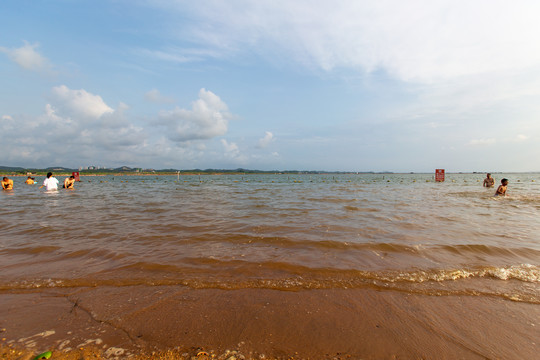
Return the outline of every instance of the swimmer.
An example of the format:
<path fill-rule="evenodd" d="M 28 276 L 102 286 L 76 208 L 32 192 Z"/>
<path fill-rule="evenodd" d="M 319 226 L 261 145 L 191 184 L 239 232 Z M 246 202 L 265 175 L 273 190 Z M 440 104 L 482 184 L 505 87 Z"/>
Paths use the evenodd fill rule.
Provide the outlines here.
<path fill-rule="evenodd" d="M 3 190 L 12 190 L 13 188 L 13 180 L 10 179 L 6 177 L 3 177 L 3 181 L 2 179 L 1 184 Z"/>
<path fill-rule="evenodd" d="M 499 185 L 495 194 L 495 196 L 506 196 L 508 181 L 505 177 L 501 181 L 501 185 Z"/>
<path fill-rule="evenodd" d="M 31 185 L 35 184 L 34 178 L 33 178 L 30 176 L 28 176 L 27 180 L 25 182 L 26 184 Z"/>
<path fill-rule="evenodd" d="M 47 173 L 47 177 L 44 181 L 42 186 L 40 186 L 40 189 L 44 187 L 46 187 L 47 192 L 48 191 L 53 190 L 57 190 L 59 181 L 54 177 L 52 176 L 52 172 Z"/>
<path fill-rule="evenodd" d="M 74 176 L 70 176 L 70 177 L 65 179 L 64 182 L 63 188 L 69 189 L 73 189 L 74 188 L 74 184 L 75 180 Z"/>
<path fill-rule="evenodd" d="M 494 187 L 495 183 L 495 179 L 492 177 L 490 173 L 487 173 L 487 177 L 484 179 L 483 186 L 486 187 Z"/>

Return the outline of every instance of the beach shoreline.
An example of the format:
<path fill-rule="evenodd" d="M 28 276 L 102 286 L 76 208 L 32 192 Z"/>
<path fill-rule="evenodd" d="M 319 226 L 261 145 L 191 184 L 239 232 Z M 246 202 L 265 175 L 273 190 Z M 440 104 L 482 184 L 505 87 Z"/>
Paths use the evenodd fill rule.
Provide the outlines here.
<path fill-rule="evenodd" d="M 464 175 L 443 184 L 428 183 L 432 175 L 358 176 L 299 176 L 295 178 L 268 176 L 235 177 L 185 178 L 186 186 L 176 185 L 177 177 L 149 177 L 87 178 L 73 191 L 38 194 L 29 186 L 3 194 L 0 304 L 0 353 L 6 359 L 29 360 L 41 352 L 51 350 L 55 360 L 89 358 L 149 358 L 202 360 L 206 353 L 217 359 L 452 359 L 535 359 L 540 336 L 538 218 L 539 182 L 536 174 L 523 177 L 509 177 L 512 185 L 510 197 L 494 198 L 492 189 L 483 189 L 475 175 Z"/>
<path fill-rule="evenodd" d="M 122 287 L 70 288 L 53 288 L 30 291 L 3 291 L 0 295 L 0 327 L 4 329 L 2 336 L 2 346 L 36 353 L 52 350 L 57 360 L 74 352 L 87 352 L 105 357 L 154 356 L 175 358 L 207 353 L 216 357 L 283 359 L 293 358 L 306 359 L 392 359 L 427 358 L 450 359 L 461 358 L 472 359 L 495 358 L 514 359 L 533 358 L 538 350 L 533 340 L 540 335 L 536 322 L 540 314 L 538 306 L 495 298 L 468 296 L 428 296 L 370 289 L 338 289 L 289 291 L 258 289 L 223 290 L 213 289 L 194 289 L 182 286 L 128 286 Z M 451 333 L 439 329 L 454 329 Z"/>

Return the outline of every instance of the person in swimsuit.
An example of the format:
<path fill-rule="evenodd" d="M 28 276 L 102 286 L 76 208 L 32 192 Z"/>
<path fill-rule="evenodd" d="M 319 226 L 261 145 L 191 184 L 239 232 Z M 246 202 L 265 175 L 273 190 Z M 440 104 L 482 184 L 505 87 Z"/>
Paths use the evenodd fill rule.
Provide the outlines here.
<path fill-rule="evenodd" d="M 509 181 L 505 178 L 501 180 L 501 185 L 499 185 L 495 194 L 495 196 L 506 196 L 508 182 Z"/>
<path fill-rule="evenodd" d="M 70 177 L 65 179 L 64 182 L 63 188 L 68 189 L 72 189 L 74 188 L 74 184 L 75 180 L 74 176 L 70 176 Z"/>
<path fill-rule="evenodd" d="M 34 178 L 33 178 L 30 176 L 28 176 L 27 180 L 24 182 L 29 185 L 33 185 L 35 183 Z"/>
<path fill-rule="evenodd" d="M 495 179 L 492 177 L 490 173 L 487 173 L 487 177 L 484 179 L 483 186 L 486 187 L 494 187 L 495 183 Z"/>
<path fill-rule="evenodd" d="M 10 179 L 6 177 L 3 177 L 3 181 L 2 179 L 1 184 L 3 190 L 12 190 L 13 188 L 13 180 Z"/>

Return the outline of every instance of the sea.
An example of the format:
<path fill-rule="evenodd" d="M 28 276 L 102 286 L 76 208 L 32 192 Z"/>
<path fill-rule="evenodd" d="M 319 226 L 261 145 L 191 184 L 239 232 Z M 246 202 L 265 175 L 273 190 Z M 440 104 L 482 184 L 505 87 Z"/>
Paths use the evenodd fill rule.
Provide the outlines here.
<path fill-rule="evenodd" d="M 0 290 L 13 291 L 32 289 L 142 285 L 181 285 L 196 289 L 272 289 L 285 291 L 366 288 L 396 291 L 435 297 L 457 295 L 501 298 L 506 301 L 540 304 L 540 173 L 506 173 L 494 175 L 497 185 L 503 176 L 509 179 L 507 197 L 494 197 L 495 189 L 482 187 L 484 174 L 447 174 L 445 182 L 435 182 L 433 174 L 283 174 L 136 176 L 82 176 L 75 189 L 50 192 L 37 189 L 44 177 L 37 177 L 37 185 L 24 185 L 24 177 L 14 178 L 15 190 L 0 192 Z"/>

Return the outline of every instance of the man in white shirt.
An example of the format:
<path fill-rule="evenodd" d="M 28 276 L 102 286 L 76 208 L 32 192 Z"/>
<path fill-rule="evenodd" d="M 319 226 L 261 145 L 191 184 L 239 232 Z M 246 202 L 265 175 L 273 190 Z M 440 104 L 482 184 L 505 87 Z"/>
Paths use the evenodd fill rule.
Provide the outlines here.
<path fill-rule="evenodd" d="M 42 186 L 40 188 L 46 187 L 46 189 L 47 191 L 56 190 L 58 189 L 58 185 L 59 181 L 54 177 L 52 176 L 52 172 L 47 173 L 47 177 L 44 181 Z"/>

